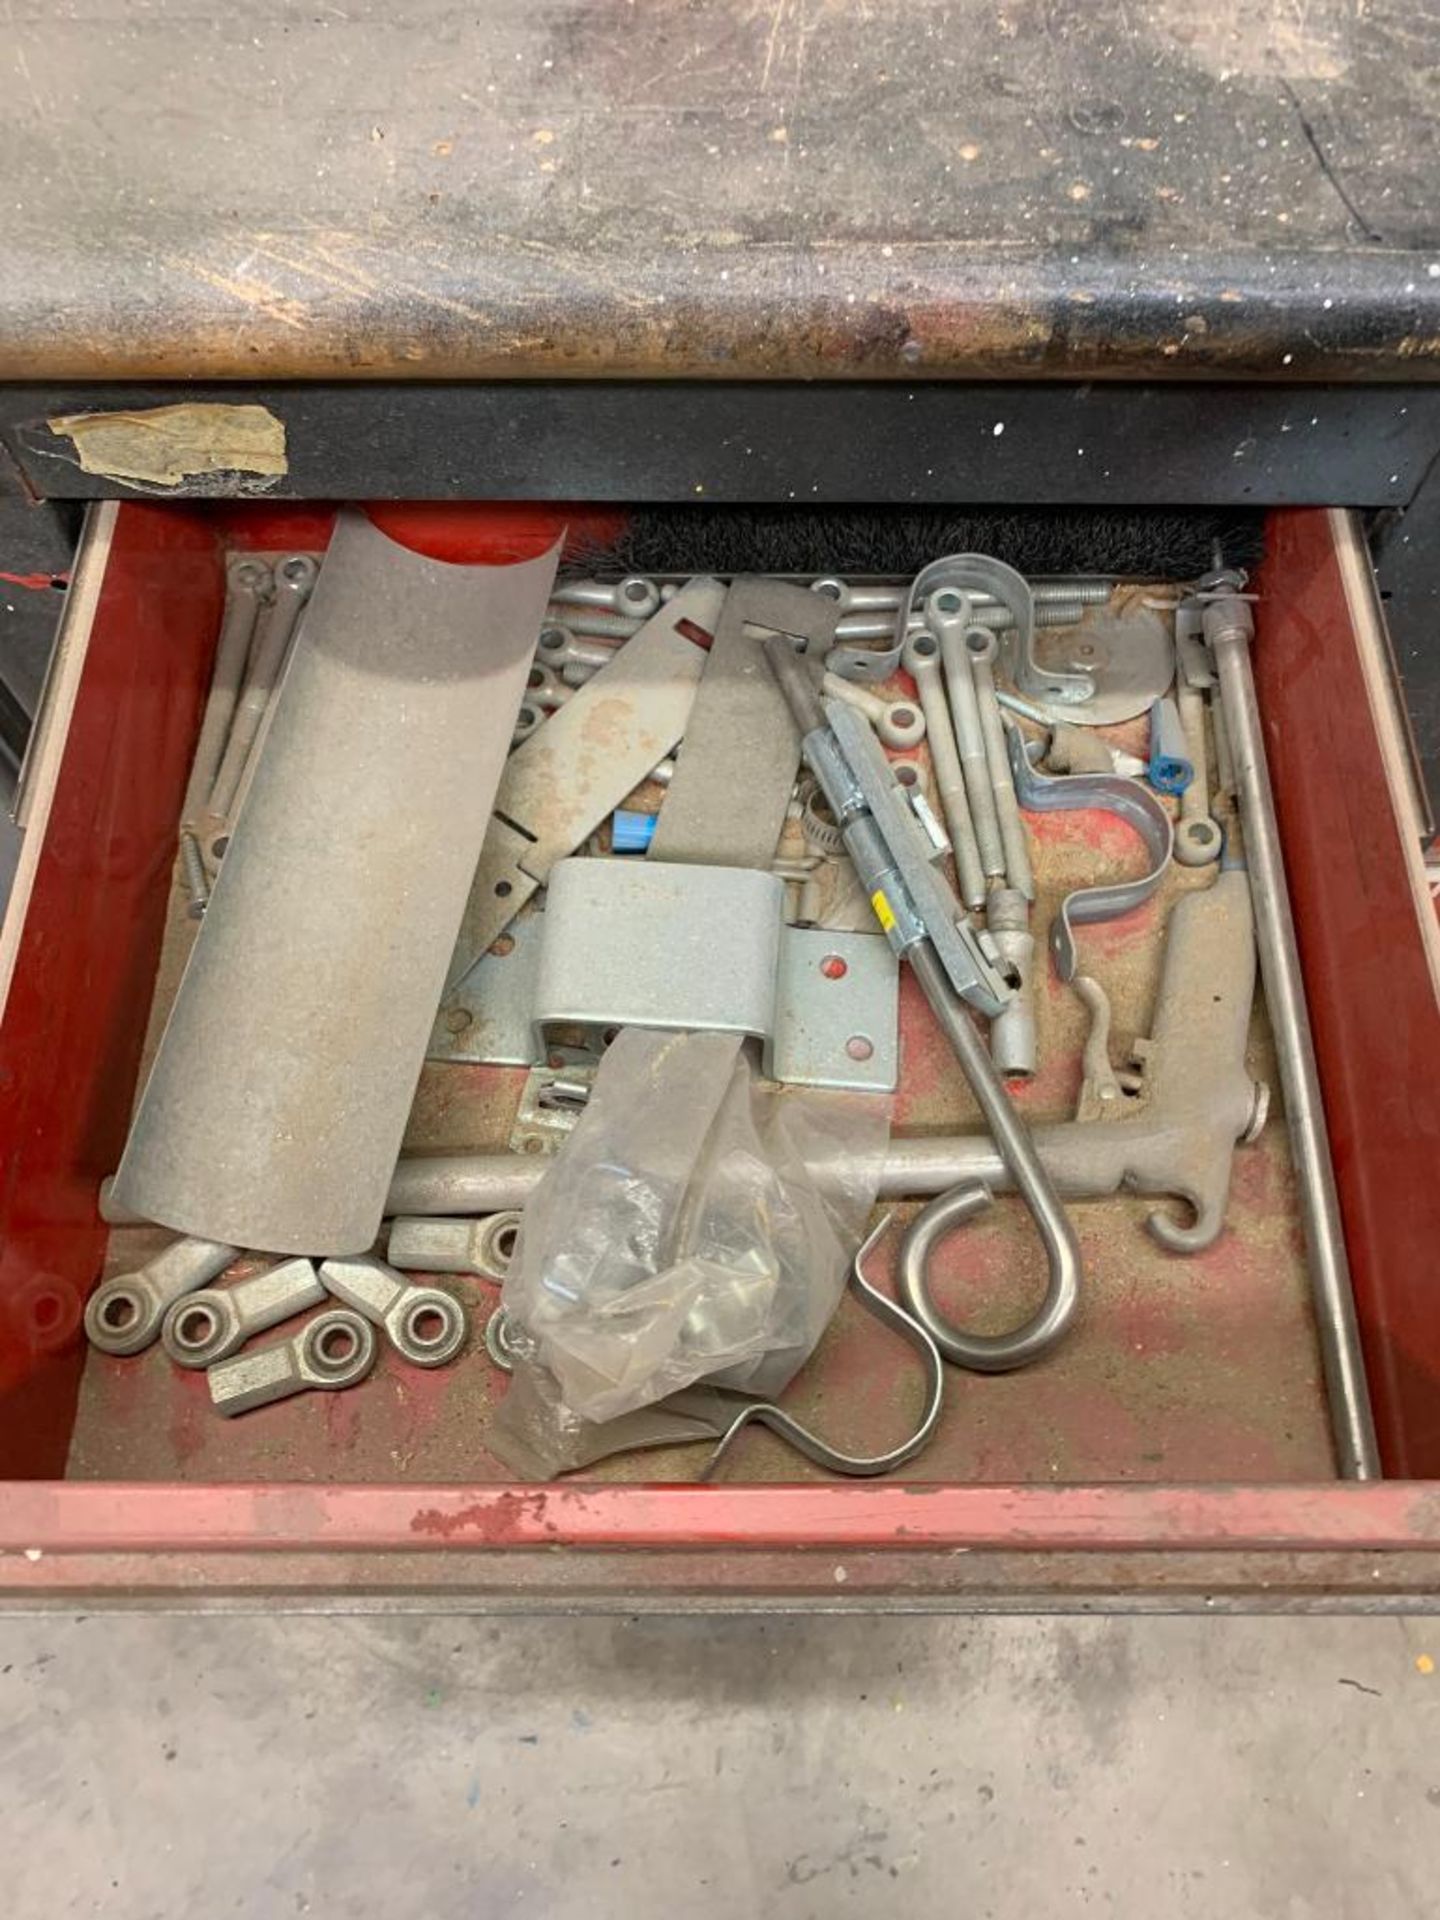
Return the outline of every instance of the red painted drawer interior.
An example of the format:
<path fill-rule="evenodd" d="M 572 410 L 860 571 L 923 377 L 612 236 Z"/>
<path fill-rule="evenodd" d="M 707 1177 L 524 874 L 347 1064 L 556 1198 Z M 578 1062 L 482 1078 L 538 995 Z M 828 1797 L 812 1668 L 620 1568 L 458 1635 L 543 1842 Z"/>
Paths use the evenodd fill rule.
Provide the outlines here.
<path fill-rule="evenodd" d="M 723 1487 L 654 1486 L 693 1475 L 699 1454 L 621 1456 L 586 1486 L 509 1490 L 484 1444 L 492 1397 L 504 1388 L 478 1343 L 457 1367 L 429 1375 L 391 1363 L 358 1391 L 300 1399 L 232 1423 L 212 1416 L 202 1375 L 177 1373 L 159 1351 L 121 1362 L 85 1350 L 79 1312 L 108 1258 L 97 1187 L 119 1160 L 157 987 L 184 959 L 172 884 L 175 820 L 210 670 L 227 548 L 323 547 L 331 517 L 308 507 L 200 508 L 131 504 L 104 509 L 75 585 L 67 638 L 73 706 L 54 714 L 32 863 L 6 932 L 10 979 L 0 1036 L 0 1590 L 268 1586 L 311 1592 L 358 1585 L 541 1596 L 586 1588 L 586 1568 L 628 1553 L 612 1591 L 657 1583 L 709 1595 L 824 1590 L 814 1554 L 845 1550 L 855 1593 L 898 1595 L 957 1548 L 1025 1559 L 1027 1589 L 1064 1588 L 1066 1555 L 1082 1556 L 1087 1593 L 1117 1592 L 1135 1577 L 1110 1555 L 1158 1554 L 1173 1569 L 1190 1554 L 1440 1553 L 1440 1383 L 1440 1315 L 1430 1307 L 1440 1164 L 1440 1041 L 1433 920 L 1404 818 L 1403 777 L 1373 646 L 1367 650 L 1341 517 L 1310 511 L 1273 519 L 1255 654 L 1386 1470 L 1418 1485 L 1335 1486 L 1283 1124 L 1237 1153 L 1228 1232 L 1198 1259 L 1167 1257 L 1140 1230 L 1151 1203 L 1123 1198 L 1076 1208 L 1091 1277 L 1083 1320 L 1061 1354 L 1016 1376 L 948 1375 L 945 1427 L 903 1486 L 831 1484 L 764 1433 L 748 1436 Z M 855 1448 L 884 1445 L 904 1429 L 917 1392 L 909 1357 L 848 1304 L 787 1405 Z M 451 1066 L 425 1070 L 411 1144 L 442 1151 L 503 1144 L 522 1074 Z M 396 537 L 449 558 L 507 560 L 547 542 L 550 518 L 482 506 L 381 510 Z M 965 1123 L 957 1072 L 907 982 L 898 1124 L 911 1130 Z M 956 1306 L 995 1294 L 1019 1307 L 1041 1271 L 1008 1203 L 968 1235 L 949 1282 Z M 1036 1118 L 1067 1111 L 1076 1027 L 1052 986 L 1059 1064 L 1024 1096 Z M 1155 947 L 1164 901 L 1107 932 L 1107 965 Z M 111 1271 L 163 1240 L 129 1228 L 108 1250 Z M 1141 1024 L 1154 972 L 1139 966 L 1119 1023 Z M 477 1325 L 493 1297 L 474 1282 Z"/>

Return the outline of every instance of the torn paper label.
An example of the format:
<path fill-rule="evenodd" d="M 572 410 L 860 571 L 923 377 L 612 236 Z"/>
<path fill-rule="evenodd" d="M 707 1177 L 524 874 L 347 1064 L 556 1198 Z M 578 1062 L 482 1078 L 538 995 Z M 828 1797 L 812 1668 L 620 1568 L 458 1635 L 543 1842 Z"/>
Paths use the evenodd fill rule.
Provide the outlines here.
<path fill-rule="evenodd" d="M 97 476 L 159 487 L 178 487 L 195 477 L 227 472 L 274 479 L 288 472 L 285 424 L 265 407 L 257 404 L 182 403 L 142 410 L 83 413 L 53 417 L 46 422 L 51 432 L 71 438 L 81 470 Z"/>

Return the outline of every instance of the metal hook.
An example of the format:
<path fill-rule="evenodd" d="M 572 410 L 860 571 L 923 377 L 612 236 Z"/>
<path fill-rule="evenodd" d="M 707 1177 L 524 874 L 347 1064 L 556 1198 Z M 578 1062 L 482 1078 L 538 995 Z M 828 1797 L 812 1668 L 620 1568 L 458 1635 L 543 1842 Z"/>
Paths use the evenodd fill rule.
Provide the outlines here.
<path fill-rule="evenodd" d="M 945 1357 L 956 1365 L 980 1372 L 995 1373 L 1013 1370 L 1042 1356 L 1068 1328 L 1078 1303 L 1078 1266 L 1070 1245 L 1054 1246 L 1046 1234 L 1051 1259 L 1046 1295 L 1038 1311 L 1020 1327 L 1003 1335 L 987 1336 L 968 1333 L 954 1326 L 939 1312 L 931 1298 L 928 1268 L 937 1242 L 990 1204 L 991 1194 L 984 1184 L 958 1186 L 930 1201 L 909 1225 L 902 1243 L 896 1279 L 897 1292 L 907 1308 L 924 1325 Z M 1044 1232 L 1045 1222 L 1037 1208 L 1036 1219 Z"/>
<path fill-rule="evenodd" d="M 699 1475 L 700 1482 L 709 1481 L 744 1428 L 754 1423 L 766 1426 L 817 1465 L 835 1473 L 855 1477 L 873 1477 L 892 1471 L 915 1457 L 928 1442 L 938 1422 L 943 1398 L 943 1367 L 940 1352 L 927 1329 L 865 1279 L 862 1265 L 886 1232 L 893 1216 L 887 1213 L 858 1249 L 849 1274 L 849 1286 L 868 1311 L 915 1347 L 925 1366 L 927 1388 L 925 1409 L 917 1428 L 906 1440 L 882 1455 L 854 1456 L 838 1452 L 772 1402 L 749 1402 L 735 1417 Z"/>
<path fill-rule="evenodd" d="M 962 1005 L 947 990 L 943 972 L 932 952 L 922 942 L 908 955 L 931 1007 L 952 1046 L 992 1138 L 1031 1215 L 1046 1251 L 1050 1277 L 1045 1302 L 1033 1318 L 1006 1338 L 1006 1368 L 1034 1361 L 1063 1335 L 1078 1305 L 1082 1266 L 1079 1243 L 1052 1178 L 1037 1152 L 1033 1137 L 1010 1100 L 988 1050 Z M 957 1206 L 970 1189 L 960 1188 L 930 1204 L 920 1220 L 951 1199 Z M 959 1364 L 975 1364 L 948 1350 L 943 1339 L 938 1344 Z M 902 1300 L 904 1259 L 902 1254 L 900 1287 Z M 951 1330 L 949 1338 L 965 1340 Z"/>

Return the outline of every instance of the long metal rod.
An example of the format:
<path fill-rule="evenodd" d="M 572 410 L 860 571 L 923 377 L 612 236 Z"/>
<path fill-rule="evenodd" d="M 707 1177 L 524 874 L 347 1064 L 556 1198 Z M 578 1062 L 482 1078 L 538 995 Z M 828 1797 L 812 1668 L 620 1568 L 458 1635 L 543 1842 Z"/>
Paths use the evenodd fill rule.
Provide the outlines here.
<path fill-rule="evenodd" d="M 969 662 L 961 619 L 926 609 L 937 633 L 967 798 L 985 875 L 1002 878 L 1006 866 L 993 786 L 988 766 L 977 692 Z M 941 596 L 931 595 L 931 608 Z"/>
<path fill-rule="evenodd" d="M 987 884 L 965 787 L 950 708 L 943 681 L 938 642 L 928 630 L 913 634 L 901 658 L 915 680 L 927 730 L 931 767 L 951 841 L 960 894 L 967 907 L 978 911 L 985 906 Z"/>
<path fill-rule="evenodd" d="M 259 615 L 272 594 L 272 574 L 267 563 L 248 558 L 232 562 L 228 572 L 226 598 L 211 685 L 181 811 L 181 823 L 193 823 L 204 807 L 221 762 L 236 706 L 243 688 L 247 664 Z"/>
<path fill-rule="evenodd" d="M 1011 775 L 1002 714 L 997 699 L 992 661 L 993 651 L 982 658 L 971 648 L 970 657 L 987 764 L 1004 855 L 1006 886 L 1033 902 L 1035 890 L 1026 831 L 1019 808 Z"/>
<path fill-rule="evenodd" d="M 288 555 L 275 573 L 275 591 L 254 647 L 207 804 L 207 811 L 223 820 L 229 817 L 257 736 L 279 678 L 300 617 L 307 602 L 319 568 L 308 555 Z"/>
<path fill-rule="evenodd" d="M 479 1217 L 526 1207 L 550 1164 L 549 1158 L 507 1151 L 406 1156 L 397 1163 L 386 1201 L 386 1215 Z M 1175 1122 L 1163 1111 L 1146 1120 L 1103 1125 L 1072 1122 L 1047 1123 L 1029 1130 L 1036 1150 L 1057 1191 L 1070 1200 L 1104 1199 L 1126 1185 L 1135 1161 L 1152 1159 L 1153 1142 L 1174 1138 Z M 1016 1189 L 1013 1172 L 988 1134 L 892 1136 L 881 1159 L 878 1199 L 926 1199 L 959 1184 L 981 1183 L 996 1192 Z M 101 1186 L 101 1217 L 111 1225 L 142 1224 L 143 1217 L 116 1200 L 111 1179 Z M 1159 1192 L 1168 1190 L 1155 1185 L 1136 1190 Z"/>
<path fill-rule="evenodd" d="M 1247 603 L 1229 596 L 1206 609 L 1206 633 L 1215 659 L 1234 768 L 1266 1001 L 1276 1047 L 1307 1248 L 1312 1294 L 1338 1469 L 1344 1479 L 1379 1479 L 1381 1471 L 1303 982 L 1249 652 L 1251 623 Z"/>

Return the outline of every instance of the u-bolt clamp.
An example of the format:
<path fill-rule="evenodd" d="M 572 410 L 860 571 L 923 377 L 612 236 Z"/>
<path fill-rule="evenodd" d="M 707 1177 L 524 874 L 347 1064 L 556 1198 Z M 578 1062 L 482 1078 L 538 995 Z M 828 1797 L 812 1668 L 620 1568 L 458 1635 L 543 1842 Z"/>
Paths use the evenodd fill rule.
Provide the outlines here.
<path fill-rule="evenodd" d="M 1015 569 L 987 554 L 962 554 L 940 557 L 921 570 L 896 615 L 891 671 L 906 640 L 911 604 L 925 607 L 931 596 L 942 592 L 955 594 L 956 606 L 941 610 L 958 614 L 965 625 L 971 622 L 975 601 L 997 602 L 1009 612 L 1014 622 L 1005 639 L 1006 664 L 1018 693 L 1048 704 L 1080 705 L 1094 698 L 1095 681 L 1089 672 L 1044 667 L 1035 657 L 1035 596 L 1027 579 Z"/>
<path fill-rule="evenodd" d="M 1012 779 L 1021 807 L 1028 811 L 1088 809 L 1112 813 L 1138 833 L 1150 857 L 1150 868 L 1137 879 L 1073 891 L 1062 902 L 1051 927 L 1051 945 L 1059 978 L 1070 984 L 1079 967 L 1073 927 L 1111 920 L 1139 906 L 1156 892 L 1164 877 L 1173 849 L 1173 824 L 1162 802 L 1140 781 L 1119 774 L 1083 773 L 1057 777 L 1040 774 L 1030 763 L 1019 728 L 1007 720 L 1006 737 Z"/>

